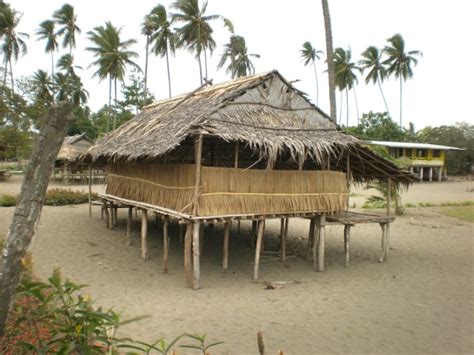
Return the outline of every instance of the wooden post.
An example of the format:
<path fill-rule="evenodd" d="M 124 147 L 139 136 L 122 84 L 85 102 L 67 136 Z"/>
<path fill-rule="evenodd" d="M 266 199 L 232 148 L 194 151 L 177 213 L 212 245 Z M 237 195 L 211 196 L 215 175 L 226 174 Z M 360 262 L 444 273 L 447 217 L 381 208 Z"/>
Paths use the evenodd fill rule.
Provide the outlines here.
<path fill-rule="evenodd" d="M 433 173 L 433 169 L 431 166 L 429 169 L 429 182 L 432 182 Z"/>
<path fill-rule="evenodd" d="M 183 244 L 184 240 L 184 229 L 182 224 L 179 224 L 178 228 L 179 240 L 180 244 Z"/>
<path fill-rule="evenodd" d="M 117 227 L 118 223 L 118 206 L 116 205 L 114 205 L 113 210 L 113 226 L 116 227 Z"/>
<path fill-rule="evenodd" d="M 132 207 L 129 206 L 128 208 L 127 223 L 127 237 L 128 245 L 131 246 L 132 244 L 131 230 L 132 220 Z"/>
<path fill-rule="evenodd" d="M 380 223 L 381 228 L 382 230 L 381 249 L 381 255 L 379 261 L 379 262 L 383 262 L 386 260 L 387 246 L 387 223 Z"/>
<path fill-rule="evenodd" d="M 168 229 L 169 221 L 169 217 L 167 216 L 166 215 L 163 224 L 163 272 L 168 272 L 168 262 L 169 242 Z"/>
<path fill-rule="evenodd" d="M 109 228 L 110 228 L 110 221 L 109 216 L 108 205 L 106 200 L 103 200 L 102 205 L 103 205 L 102 207 L 105 214 L 105 219 L 106 227 Z"/>
<path fill-rule="evenodd" d="M 254 280 L 258 279 L 259 266 L 260 256 L 261 246 L 264 234 L 265 222 L 265 220 L 259 220 L 258 225 L 258 231 L 256 248 L 255 255 L 254 276 Z"/>
<path fill-rule="evenodd" d="M 200 221 L 193 221 L 193 239 L 192 243 L 193 247 L 193 275 L 192 286 L 194 290 L 199 289 L 200 287 Z"/>
<path fill-rule="evenodd" d="M 63 181 L 63 184 L 66 185 L 69 183 L 68 166 L 68 164 L 66 163 L 64 163 Z"/>
<path fill-rule="evenodd" d="M 388 178 L 387 183 L 387 216 L 390 216 L 391 208 L 391 178 Z"/>
<path fill-rule="evenodd" d="M 316 216 L 314 219 L 315 227 L 315 231 L 316 235 L 314 236 L 313 245 L 312 244 L 313 250 L 313 270 L 317 272 L 317 261 L 319 242 L 320 222 L 320 216 Z"/>
<path fill-rule="evenodd" d="M 89 165 L 89 178 L 88 191 L 88 195 L 89 213 L 90 218 L 92 215 L 92 196 L 91 198 L 92 192 L 92 167 L 93 166 Z"/>
<path fill-rule="evenodd" d="M 109 219 L 109 228 L 112 229 L 113 229 L 114 225 L 114 217 L 113 202 L 110 202 L 110 210 L 108 215 Z"/>
<path fill-rule="evenodd" d="M 143 209 L 142 211 L 141 220 L 141 255 L 144 260 L 144 261 L 148 261 L 147 237 L 147 224 L 148 226 L 147 210 Z"/>
<path fill-rule="evenodd" d="M 184 246 L 184 268 L 186 276 L 186 283 L 187 287 L 191 288 L 193 286 L 192 273 L 192 261 L 191 263 L 192 256 L 191 258 L 192 250 L 192 235 L 193 223 L 188 221 L 185 235 Z"/>
<path fill-rule="evenodd" d="M 281 247 L 280 245 L 281 253 L 281 259 L 282 261 L 286 261 L 286 243 L 288 232 L 289 218 L 285 218 L 284 221 L 284 227 L 282 236 L 281 241 Z"/>
<path fill-rule="evenodd" d="M 202 148 L 203 138 L 202 134 L 195 138 L 195 162 L 196 166 L 195 185 L 195 192 L 193 208 L 193 216 L 196 216 L 198 213 L 198 202 L 200 193 L 201 183 L 201 168 Z"/>
<path fill-rule="evenodd" d="M 345 267 L 348 267 L 349 263 L 349 255 L 350 239 L 350 235 L 351 225 L 345 225 L 344 228 L 344 241 L 345 259 Z"/>
<path fill-rule="evenodd" d="M 250 239 L 250 243 L 252 248 L 256 247 L 255 246 L 255 240 L 257 232 L 257 226 L 258 222 L 256 220 L 252 220 L 252 227 Z"/>
<path fill-rule="evenodd" d="M 307 250 L 307 254 L 309 257 L 310 252 L 312 249 L 314 245 L 314 236 L 316 224 L 316 218 L 311 218 L 310 223 L 308 237 Z"/>
<path fill-rule="evenodd" d="M 222 265 L 223 269 L 227 269 L 228 267 L 228 254 L 229 242 L 230 226 L 230 222 L 228 221 L 227 220 L 224 224 L 224 232 L 223 251 L 223 263 Z"/>
<path fill-rule="evenodd" d="M 239 142 L 237 141 L 235 145 L 234 160 L 234 168 L 238 168 L 239 154 Z M 241 221 L 239 220 L 237 222 L 238 234 L 240 237 L 241 225 Z"/>
<path fill-rule="evenodd" d="M 325 229 L 326 219 L 325 221 L 326 214 L 322 212 L 320 219 L 319 227 L 318 254 L 318 271 L 324 271 L 325 248 Z"/>

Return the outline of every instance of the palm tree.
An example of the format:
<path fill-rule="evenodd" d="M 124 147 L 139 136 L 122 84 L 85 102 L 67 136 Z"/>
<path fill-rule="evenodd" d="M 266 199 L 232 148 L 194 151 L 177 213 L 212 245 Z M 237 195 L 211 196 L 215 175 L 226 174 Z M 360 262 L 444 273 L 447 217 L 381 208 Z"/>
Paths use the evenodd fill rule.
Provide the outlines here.
<path fill-rule="evenodd" d="M 245 38 L 241 36 L 235 35 L 234 28 L 231 21 L 227 19 L 224 19 L 224 23 L 230 32 L 231 36 L 228 43 L 224 45 L 224 51 L 218 64 L 217 68 L 219 69 L 223 67 L 226 62 L 230 60 L 230 62 L 226 69 L 226 73 L 230 73 L 232 78 L 254 74 L 255 68 L 250 58 L 251 57 L 261 58 L 259 54 L 249 54 L 246 44 Z"/>
<path fill-rule="evenodd" d="M 300 50 L 301 56 L 304 61 L 304 65 L 306 66 L 310 64 L 314 65 L 313 66 L 316 80 L 316 105 L 319 105 L 319 87 L 317 71 L 316 64 L 316 60 L 318 60 L 321 58 L 318 56 L 324 52 L 320 50 L 317 50 L 313 47 L 309 41 L 308 41 L 303 44 L 303 48 Z"/>
<path fill-rule="evenodd" d="M 331 120 L 335 123 L 337 122 L 336 115 L 336 99 L 335 95 L 336 87 L 336 83 L 334 62 L 333 43 L 332 32 L 330 14 L 329 9 L 328 0 L 322 0 L 322 5 L 323 13 L 325 28 L 326 44 L 327 62 L 328 67 L 329 87 L 330 111 Z"/>
<path fill-rule="evenodd" d="M 130 46 L 137 42 L 133 39 L 122 41 L 120 38 L 121 29 L 115 28 L 110 22 L 106 22 L 105 26 L 99 26 L 88 32 L 88 38 L 95 46 L 86 48 L 86 50 L 91 51 L 97 59 L 91 64 L 98 67 L 97 71 L 93 75 L 101 80 L 109 78 L 109 110 L 111 106 L 112 90 L 112 82 L 114 82 L 115 88 L 115 102 L 117 102 L 117 80 L 123 83 L 125 76 L 126 66 L 132 66 L 141 71 L 140 67 L 131 59 L 138 57 L 138 53 L 128 50 Z M 114 117 L 113 124 L 113 129 L 115 129 L 116 117 Z M 110 121 L 109 128 L 110 130 Z"/>
<path fill-rule="evenodd" d="M 72 48 L 76 46 L 76 41 L 75 37 L 76 33 L 81 34 L 81 29 L 77 25 L 77 16 L 74 11 L 74 7 L 69 4 L 64 4 L 60 9 L 54 12 L 53 17 L 59 26 L 64 26 L 58 30 L 57 35 L 60 36 L 64 36 L 62 46 L 63 44 L 63 48 L 69 47 L 69 54 L 72 54 Z"/>
<path fill-rule="evenodd" d="M 358 62 L 361 66 L 362 71 L 368 70 L 367 76 L 364 78 L 367 85 L 371 80 L 373 84 L 378 84 L 386 109 L 387 113 L 389 113 L 388 106 L 383 92 L 381 84 L 387 76 L 387 71 L 385 65 L 382 63 L 381 58 L 382 54 L 377 47 L 373 46 L 369 46 L 362 54 L 362 59 Z"/>
<path fill-rule="evenodd" d="M 82 69 L 82 67 L 75 65 L 74 64 L 74 57 L 69 54 L 65 54 L 61 57 L 60 57 L 57 63 L 57 67 L 61 70 L 68 74 L 77 76 L 75 72 L 75 68 L 80 69 Z"/>
<path fill-rule="evenodd" d="M 11 82 L 11 89 L 14 94 L 14 81 L 12 60 L 17 61 L 20 55 L 25 55 L 27 52 L 27 47 L 24 39 L 29 38 L 28 34 L 21 32 L 17 32 L 16 29 L 21 19 L 21 15 L 7 4 L 1 6 L 0 23 L 0 32 L 3 42 L 1 45 L 1 51 L 3 54 L 3 61 L 5 65 L 4 76 L 4 85 L 6 85 L 6 80 L 9 67 Z"/>
<path fill-rule="evenodd" d="M 205 66 L 205 72 L 206 78 L 208 78 L 207 65 L 207 49 L 212 53 L 215 48 L 216 44 L 212 36 L 213 30 L 209 23 L 211 21 L 222 17 L 218 15 L 204 15 L 207 7 L 207 1 L 204 2 L 200 9 L 198 0 L 177 0 L 170 6 L 180 12 L 171 14 L 173 23 L 178 22 L 184 25 L 177 30 L 178 40 L 177 47 L 185 47 L 189 50 L 195 53 L 198 60 L 201 86 L 203 83 L 203 79 L 201 58 L 201 54 L 204 54 Z"/>
<path fill-rule="evenodd" d="M 53 85 L 47 72 L 43 70 L 38 70 L 32 75 L 31 82 L 34 93 L 35 101 L 40 102 L 47 103 L 51 103 L 53 100 Z"/>
<path fill-rule="evenodd" d="M 45 53 L 51 52 L 51 76 L 53 79 L 53 85 L 54 83 L 54 53 L 58 48 L 57 35 L 55 32 L 55 22 L 51 20 L 46 20 L 39 24 L 39 28 L 36 33 L 39 39 L 46 39 Z M 54 94 L 54 87 L 53 92 Z"/>
<path fill-rule="evenodd" d="M 146 52 L 145 57 L 144 80 L 144 93 L 146 96 L 147 90 L 148 67 L 149 52 L 149 48 L 151 37 L 158 27 L 152 17 L 153 9 L 150 13 L 145 16 L 144 21 L 141 25 L 141 32 L 146 38 L 146 48 L 145 46 Z"/>
<path fill-rule="evenodd" d="M 385 46 L 384 51 L 388 57 L 383 63 L 387 65 L 388 67 L 387 71 L 389 75 L 395 75 L 396 78 L 399 78 L 400 88 L 400 127 L 402 127 L 402 93 L 403 81 L 405 81 L 413 76 L 412 65 L 416 65 L 418 61 L 417 62 L 416 56 L 422 56 L 421 51 L 415 50 L 405 52 L 405 42 L 400 34 L 395 34 L 394 36 L 388 39 L 389 45 Z"/>
<path fill-rule="evenodd" d="M 336 84 L 341 92 L 345 89 L 346 97 L 346 120 L 347 128 L 349 125 L 349 110 L 348 91 L 353 89 L 355 97 L 357 116 L 357 122 L 359 119 L 358 107 L 357 98 L 355 92 L 355 85 L 358 81 L 357 76 L 355 72 L 361 70 L 355 63 L 351 61 L 351 50 L 345 50 L 341 48 L 336 48 L 334 55 L 334 60 L 336 80 Z"/>
<path fill-rule="evenodd" d="M 62 72 L 56 74 L 56 78 L 55 79 L 58 89 L 56 96 L 57 101 L 68 101 L 72 102 L 75 106 L 79 106 L 86 103 L 89 95 L 88 91 L 84 89 L 80 77 L 69 73 L 60 73 Z"/>
<path fill-rule="evenodd" d="M 169 58 L 169 51 L 174 55 L 177 41 L 177 36 L 171 28 L 171 24 L 168 18 L 167 11 L 163 5 L 157 5 L 150 14 L 149 20 L 156 25 L 156 31 L 152 35 L 150 40 L 153 45 L 152 49 L 155 55 L 166 58 L 168 81 L 169 97 L 172 97 Z"/>

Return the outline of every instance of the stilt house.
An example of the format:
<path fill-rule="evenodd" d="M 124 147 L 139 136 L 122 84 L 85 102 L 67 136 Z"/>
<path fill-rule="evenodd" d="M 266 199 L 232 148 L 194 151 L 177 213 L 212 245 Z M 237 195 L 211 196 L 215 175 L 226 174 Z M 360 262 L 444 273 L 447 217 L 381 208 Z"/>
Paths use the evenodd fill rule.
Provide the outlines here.
<path fill-rule="evenodd" d="M 162 215 L 167 219 L 174 218 L 188 225 L 185 242 L 185 257 L 186 273 L 195 288 L 199 287 L 199 225 L 205 222 L 224 222 L 227 227 L 232 220 L 250 219 L 259 222 L 259 238 L 266 218 L 306 217 L 310 218 L 348 210 L 349 181 L 362 182 L 375 179 L 390 179 L 396 183 L 409 184 L 414 177 L 360 144 L 356 138 L 340 132 L 328 116 L 306 98 L 304 94 L 291 85 L 276 71 L 263 74 L 241 78 L 221 84 L 204 86 L 186 95 L 160 101 L 145 108 L 139 115 L 98 141 L 88 152 L 85 161 L 107 163 L 107 188 L 104 197 L 108 201 L 141 208 Z M 142 256 L 146 258 L 146 247 L 142 246 Z M 191 261 L 191 239 L 193 244 Z"/>

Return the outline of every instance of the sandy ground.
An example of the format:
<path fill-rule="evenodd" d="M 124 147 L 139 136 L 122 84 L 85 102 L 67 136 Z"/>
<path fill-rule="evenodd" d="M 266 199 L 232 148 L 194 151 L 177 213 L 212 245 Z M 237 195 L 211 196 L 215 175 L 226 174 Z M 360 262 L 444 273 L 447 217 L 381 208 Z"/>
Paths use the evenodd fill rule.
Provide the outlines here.
<path fill-rule="evenodd" d="M 35 260 L 35 272 L 42 277 L 50 275 L 54 265 L 59 265 L 65 274 L 77 282 L 88 284 L 87 290 L 100 305 L 114 306 L 125 318 L 149 314 L 147 319 L 127 325 L 120 334 L 149 341 L 165 336 L 168 340 L 183 332 L 207 333 L 210 341 L 222 340 L 226 343 L 214 349 L 213 354 L 257 354 L 256 331 L 263 330 L 268 354 L 276 354 L 280 348 L 288 354 L 351 353 L 472 353 L 474 349 L 474 224 L 442 215 L 434 208 L 411 208 L 392 225 L 389 262 L 378 264 L 380 249 L 380 227 L 376 225 L 359 225 L 353 229 L 350 267 L 345 269 L 342 239 L 342 227 L 329 226 L 326 241 L 326 271 L 319 273 L 313 272 L 311 262 L 300 256 L 293 256 L 285 263 L 273 259 L 274 254 L 266 254 L 260 268 L 260 281 L 292 281 L 281 289 L 265 290 L 264 284 L 252 282 L 253 250 L 247 245 L 250 223 L 243 223 L 240 237 L 234 227 L 231 237 L 229 270 L 221 269 L 222 231 L 221 226 L 205 230 L 205 244 L 202 259 L 202 290 L 194 291 L 184 288 L 182 247 L 177 237 L 177 226 L 172 226 L 171 239 L 170 272 L 161 273 L 161 231 L 150 217 L 150 261 L 145 263 L 139 257 L 139 217 L 134 220 L 134 245 L 126 245 L 124 210 L 119 212 L 119 226 L 113 230 L 106 229 L 97 208 L 89 219 L 87 205 L 65 207 L 44 207 L 40 224 L 31 249 Z M 416 184 L 404 198 L 404 202 L 429 201 L 473 200 L 474 181 L 452 183 Z M 309 222 L 305 220 L 290 220 L 291 253 L 303 254 Z M 279 220 L 267 223 L 266 240 L 267 249 L 276 248 Z M 0 234 L 5 234 L 14 208 L 1 208 L 0 213 Z M 8 183 L 0 183 L 0 193 L 15 193 L 19 191 L 19 177 L 14 177 Z M 93 188 L 100 191 L 101 184 Z"/>

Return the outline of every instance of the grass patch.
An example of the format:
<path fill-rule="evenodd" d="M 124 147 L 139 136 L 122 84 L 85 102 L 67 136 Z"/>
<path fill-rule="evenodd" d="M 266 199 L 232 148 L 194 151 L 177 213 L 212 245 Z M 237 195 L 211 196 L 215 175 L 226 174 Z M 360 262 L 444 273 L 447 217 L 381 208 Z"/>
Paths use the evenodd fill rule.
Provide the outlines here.
<path fill-rule="evenodd" d="M 474 206 L 474 201 L 468 200 L 466 201 L 451 201 L 438 203 L 428 202 L 409 203 L 405 203 L 404 207 L 410 208 L 417 207 L 463 207 Z"/>
<path fill-rule="evenodd" d="M 8 207 L 15 206 L 16 204 L 16 199 L 14 196 L 5 194 L 0 194 L 0 207 Z"/>
<path fill-rule="evenodd" d="M 69 189 L 62 189 L 58 188 L 49 190 L 46 195 L 44 205 L 54 206 L 58 206 L 79 204 L 88 203 L 88 194 L 86 193 Z M 10 195 L 0 194 L 0 207 L 8 207 L 15 206 L 16 204 L 17 197 Z M 92 196 L 92 200 L 97 199 L 97 194 L 93 192 Z"/>
<path fill-rule="evenodd" d="M 457 218 L 468 222 L 474 223 L 474 205 L 469 205 L 465 206 L 445 206 L 438 208 L 441 213 L 451 217 Z"/>

